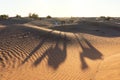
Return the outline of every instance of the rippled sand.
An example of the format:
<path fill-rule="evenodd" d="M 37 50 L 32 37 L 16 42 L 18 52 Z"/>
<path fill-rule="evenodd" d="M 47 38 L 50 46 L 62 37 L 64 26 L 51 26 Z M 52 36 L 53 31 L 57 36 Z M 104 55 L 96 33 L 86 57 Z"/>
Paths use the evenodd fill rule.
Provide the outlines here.
<path fill-rule="evenodd" d="M 112 27 L 98 26 L 93 26 L 89 24 L 71 25 L 63 26 L 59 27 L 55 27 L 51 29 L 45 28 L 38 26 L 34 26 L 31 24 L 12 24 L 10 25 L 0 25 L 0 80 L 120 80 L 120 33 L 119 28 Z"/>

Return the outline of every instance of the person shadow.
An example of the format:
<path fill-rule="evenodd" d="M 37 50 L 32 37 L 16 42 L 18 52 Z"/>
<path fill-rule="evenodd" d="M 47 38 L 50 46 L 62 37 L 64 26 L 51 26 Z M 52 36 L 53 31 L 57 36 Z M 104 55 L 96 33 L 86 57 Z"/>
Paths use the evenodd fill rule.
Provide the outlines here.
<path fill-rule="evenodd" d="M 66 48 L 67 48 L 66 37 L 63 39 L 63 41 L 62 40 L 61 38 L 57 38 L 55 39 L 56 43 L 53 47 L 53 45 L 50 46 L 52 47 L 50 47 L 37 59 L 33 64 L 34 66 L 38 66 L 44 58 L 48 57 L 48 66 L 49 66 L 56 70 L 59 66 L 59 65 L 65 61 L 67 55 L 65 54 L 67 53 Z M 60 47 L 60 45 L 62 44 L 63 48 L 62 50 Z M 60 43 L 62 42 L 64 43 Z"/>
<path fill-rule="evenodd" d="M 80 53 L 80 59 L 82 66 L 81 64 L 81 69 L 83 69 L 83 70 L 88 68 L 89 67 L 85 60 L 85 57 L 90 58 L 88 59 L 94 60 L 103 59 L 103 56 L 101 52 L 99 51 L 92 45 L 91 44 L 89 41 L 82 36 L 81 42 L 77 35 L 75 35 L 77 40 L 79 44 L 82 49 L 82 53 Z"/>

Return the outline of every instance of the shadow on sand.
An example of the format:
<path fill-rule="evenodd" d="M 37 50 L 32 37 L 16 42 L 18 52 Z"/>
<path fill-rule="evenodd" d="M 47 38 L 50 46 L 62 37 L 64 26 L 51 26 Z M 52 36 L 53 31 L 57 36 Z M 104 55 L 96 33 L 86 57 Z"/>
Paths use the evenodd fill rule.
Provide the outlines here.
<path fill-rule="evenodd" d="M 34 56 L 34 52 L 35 54 L 37 50 L 38 51 L 45 42 L 47 39 L 48 37 L 49 39 L 50 35 L 53 31 L 51 31 L 47 33 L 46 34 L 41 36 L 42 37 L 44 37 L 36 47 L 32 50 L 28 56 L 26 57 L 22 63 L 23 64 L 29 60 L 30 58 L 30 56 L 31 58 L 33 54 Z M 47 36 L 45 37 L 43 36 Z"/>
<path fill-rule="evenodd" d="M 54 31 L 55 30 L 46 31 L 33 28 L 24 26 L 22 25 L 17 25 L 19 26 L 13 25 L 9 25 L 11 26 L 4 27 L 4 28 L 0 30 L 0 48 L 0 52 L 1 52 L 1 48 L 5 49 L 3 50 L 2 51 L 6 51 L 7 49 L 7 45 L 10 49 L 5 53 L 1 53 L 0 57 L 0 67 L 2 64 L 4 68 L 5 67 L 4 64 L 5 61 L 7 62 L 10 60 L 6 59 L 6 57 L 10 57 L 13 59 L 15 58 L 19 60 L 20 62 L 19 66 L 23 65 L 29 61 L 31 57 L 34 57 L 33 63 L 31 63 L 35 66 L 37 66 L 39 65 L 41 61 L 43 61 L 46 56 L 48 57 L 47 62 L 48 62 L 48 66 L 52 67 L 53 69 L 57 69 L 60 65 L 60 64 L 64 62 L 66 58 L 67 51 L 66 51 L 68 40 L 66 37 L 66 35 L 64 33 L 62 34 L 58 31 L 57 35 Z M 36 57 L 36 55 L 38 50 L 42 49 L 44 48 L 45 48 L 44 50 L 46 50 L 42 53 L 39 54 L 41 55 Z M 36 44 L 32 43 L 33 42 L 35 42 L 31 40 L 33 39 L 31 38 L 35 38 L 33 40 L 40 41 Z M 46 47 L 49 45 L 44 44 L 47 42 L 50 43 L 51 47 L 50 45 L 48 49 L 46 49 L 45 47 Z M 21 36 L 25 36 L 24 35 L 28 37 L 21 37 Z M 7 52 L 10 52 L 10 54 L 7 54 Z M 54 44 L 51 43 L 55 42 L 54 43 Z M 22 59 L 19 58 L 22 57 Z M 4 40 L 4 45 L 3 43 Z M 17 44 L 14 43 L 16 42 Z M 20 53 L 19 51 L 20 49 Z M 6 60 L 4 61 L 2 60 Z M 14 65 L 13 63 L 12 65 Z M 20 39 L 19 37 L 20 36 Z M 11 56 L 12 54 L 12 57 Z"/>
<path fill-rule="evenodd" d="M 120 31 L 119 33 L 120 29 L 120 25 L 118 28 L 118 25 L 113 25 L 97 22 L 92 23 L 94 22 L 85 22 L 87 23 L 82 22 L 81 23 L 69 25 L 59 26 L 52 27 L 51 29 L 56 30 L 67 32 L 76 33 L 85 33 L 98 36 L 107 37 L 120 37 Z"/>
<path fill-rule="evenodd" d="M 54 39 L 56 44 L 55 45 L 48 48 L 33 64 L 34 66 L 38 66 L 38 64 L 40 64 L 41 61 L 47 56 L 48 57 L 48 65 L 54 69 L 57 69 L 61 63 L 65 61 L 66 58 L 66 53 L 68 52 L 66 51 L 67 43 L 66 43 L 66 40 L 65 40 L 66 38 L 64 38 L 64 40 L 62 42 L 63 42 L 61 45 L 63 46 L 63 49 L 60 48 L 61 37 L 60 36 L 57 38 L 57 37 L 54 37 Z M 60 35 L 60 34 L 59 34 Z"/>
<path fill-rule="evenodd" d="M 0 30 L 0 40 L 2 41 L 6 39 L 7 39 L 8 36 L 11 36 L 13 34 L 17 35 L 20 30 L 20 34 L 23 33 L 21 34 L 28 32 L 30 32 L 30 37 L 28 39 L 31 39 L 31 36 L 36 38 L 37 36 L 37 40 L 40 40 L 37 45 L 31 48 L 29 52 L 27 52 L 23 49 L 23 52 L 26 52 L 25 54 L 25 58 L 23 59 L 21 60 L 23 60 L 21 64 L 27 63 L 28 59 L 29 61 L 31 57 L 35 55 L 38 50 L 44 45 L 46 41 L 54 42 L 56 44 L 50 44 L 52 45 L 39 56 L 37 56 L 33 63 L 34 66 L 38 66 L 41 62 L 42 61 L 47 57 L 48 66 L 52 67 L 53 69 L 57 69 L 60 65 L 60 64 L 64 62 L 67 56 L 67 46 L 69 41 L 68 37 L 65 32 L 64 35 L 64 36 L 60 33 L 64 33 L 59 31 L 58 34 L 54 34 L 53 32 L 55 31 L 52 30 L 48 32 L 44 31 L 45 30 L 41 30 L 25 27 L 27 26 L 9 26 L 7 27 L 2 30 Z M 103 56 L 95 47 L 91 45 L 91 43 L 87 41 L 84 37 L 82 37 L 82 41 L 81 41 L 79 36 L 75 35 L 78 42 L 83 51 L 84 52 L 80 53 L 80 60 L 82 64 L 82 69 L 84 69 L 88 68 L 88 66 L 85 60 L 85 57 L 90 59 L 93 60 L 102 59 L 102 55 Z M 23 38 L 20 39 L 22 40 L 20 40 L 15 37 L 14 37 L 10 43 L 11 44 L 13 44 L 8 46 L 12 48 L 14 41 L 22 43 L 23 40 L 27 40 Z M 29 47 L 32 45 L 31 41 L 29 40 L 29 44 L 27 44 L 25 43 L 20 45 L 19 47 L 25 48 L 26 46 Z M 16 54 L 14 55 L 18 55 L 18 58 L 19 56 L 20 58 L 22 53 L 18 52 L 20 53 L 14 51 L 14 52 L 9 55 L 11 55 Z M 2 58 L 0 56 L 0 63 L 3 64 L 2 61 L 3 58 L 7 57 L 5 56 Z M 6 50 L 6 46 L 1 44 L 0 48 L 2 45 Z M 17 56 L 14 56 L 11 58 L 15 58 Z M 20 44 L 16 44 L 13 46 L 15 46 Z M 4 53 L 1 53 L 1 55 L 4 55 Z M 12 39 L 10 38 L 9 38 L 8 39 Z M 87 48 L 86 46 L 87 44 Z"/>
<path fill-rule="evenodd" d="M 88 67 L 88 66 L 84 58 L 86 57 L 92 60 L 102 59 L 103 56 L 101 52 L 99 52 L 93 45 L 92 46 L 90 42 L 86 40 L 83 36 L 81 36 L 81 40 L 79 39 L 80 37 L 79 37 L 75 34 L 74 34 L 79 44 L 82 49 L 82 53 L 80 53 L 80 60 L 82 65 L 81 66 L 82 69 L 87 69 Z"/>
<path fill-rule="evenodd" d="M 55 35 L 51 33 L 54 31 L 49 32 L 47 35 L 46 33 L 46 37 L 41 40 L 38 46 L 35 47 L 31 52 L 24 60 L 22 63 L 23 64 L 27 62 L 30 58 L 31 57 L 34 55 L 35 55 L 36 51 L 37 51 L 43 46 L 47 39 L 49 41 L 55 42 L 55 45 L 54 46 L 52 45 L 43 53 L 33 62 L 33 66 L 38 66 L 44 58 L 46 58 L 47 55 L 48 59 L 48 66 L 52 67 L 53 69 L 57 69 L 61 63 L 65 61 L 66 57 L 66 52 L 67 54 L 66 50 L 67 46 L 67 41 L 66 36 L 65 34 L 63 38 L 59 32 L 59 35 Z M 63 49 L 60 48 L 60 44 L 63 48 Z"/>

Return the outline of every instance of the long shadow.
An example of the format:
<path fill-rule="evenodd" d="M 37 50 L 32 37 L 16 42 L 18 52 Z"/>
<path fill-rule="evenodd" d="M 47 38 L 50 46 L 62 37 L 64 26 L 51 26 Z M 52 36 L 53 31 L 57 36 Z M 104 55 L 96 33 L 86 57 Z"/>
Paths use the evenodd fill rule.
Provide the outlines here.
<path fill-rule="evenodd" d="M 0 67 L 2 64 L 4 68 L 4 65 L 7 66 L 3 63 L 6 62 L 4 61 L 9 62 L 9 59 L 6 58 L 10 58 L 8 57 L 15 59 L 13 58 L 18 58 L 16 59 L 20 60 L 21 63 L 19 64 L 21 65 L 27 62 L 31 57 L 32 56 L 34 55 L 37 50 L 39 50 L 39 49 L 46 41 L 48 39 L 51 37 L 53 30 L 49 31 L 49 32 L 47 31 L 36 29 L 24 26 L 18 25 L 19 26 L 13 25 L 7 25 L 7 26 L 0 29 L 0 54 L 1 52 L 0 58 Z M 34 42 L 39 41 L 37 40 L 41 40 L 35 45 L 31 45 L 34 44 L 31 42 Z M 36 40 L 36 41 L 32 41 L 32 40 Z M 3 50 L 4 53 L 2 53 Z M 19 58 L 22 57 L 22 59 Z M 26 36 L 28 37 L 23 37 Z M 33 46 L 35 47 L 30 47 Z"/>
<path fill-rule="evenodd" d="M 59 46 L 60 44 L 60 42 L 62 38 L 60 36 L 58 37 L 54 37 L 54 39 L 56 42 L 55 46 L 52 46 L 48 48 L 45 52 L 46 53 L 44 53 L 35 61 L 33 65 L 36 66 L 39 64 L 40 64 L 41 61 L 47 56 L 48 56 L 48 66 L 52 67 L 53 69 L 57 69 L 61 63 L 65 61 L 66 57 L 66 53 L 67 53 L 66 49 L 67 45 L 66 40 L 66 35 L 63 40 L 64 41 L 63 44 L 63 50 L 61 50 Z M 60 35 L 60 34 L 59 33 L 59 35 Z"/>
<path fill-rule="evenodd" d="M 51 29 L 56 30 L 67 32 L 78 33 L 85 33 L 94 35 L 98 36 L 107 37 L 120 37 L 120 31 L 119 33 L 120 29 L 120 26 L 116 25 L 109 24 L 105 23 L 97 22 L 89 22 L 85 21 L 87 22 L 81 22 L 77 24 L 73 24 L 69 25 L 51 27 Z"/>
<path fill-rule="evenodd" d="M 34 55 L 35 52 L 40 49 L 40 48 L 50 36 L 50 34 L 54 31 L 51 31 L 47 33 L 46 34 L 41 36 L 41 37 L 45 36 L 47 36 L 43 38 L 40 42 L 31 52 L 24 60 L 22 63 L 23 64 L 29 60 L 32 55 Z"/>
<path fill-rule="evenodd" d="M 50 53 L 48 53 L 48 65 L 54 68 L 55 69 L 57 69 L 61 63 L 65 61 L 66 57 L 66 53 L 67 53 L 66 49 L 67 47 L 66 40 L 65 39 L 67 38 L 65 37 L 63 44 L 63 49 L 62 51 L 59 47 L 59 44 L 57 42 L 54 48 L 52 49 Z"/>
<path fill-rule="evenodd" d="M 99 52 L 94 46 L 93 47 L 89 41 L 87 41 L 83 36 L 81 42 L 76 34 L 75 35 L 77 40 L 79 44 L 83 51 L 82 52 L 81 54 L 80 52 L 80 60 L 82 64 L 81 67 L 83 69 L 87 69 L 88 67 L 88 66 L 84 58 L 86 57 L 93 60 L 102 59 L 102 55 L 103 56 L 101 52 Z"/>

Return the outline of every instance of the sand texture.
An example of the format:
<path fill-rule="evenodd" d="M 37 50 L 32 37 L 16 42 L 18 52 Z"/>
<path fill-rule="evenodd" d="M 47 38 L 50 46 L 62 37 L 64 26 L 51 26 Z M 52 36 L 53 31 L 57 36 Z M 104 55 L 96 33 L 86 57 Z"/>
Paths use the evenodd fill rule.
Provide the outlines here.
<path fill-rule="evenodd" d="M 43 27 L 43 25 L 38 24 L 40 25 L 31 24 L 36 21 L 31 22 L 27 21 L 24 24 L 24 20 L 23 22 L 15 24 L 4 24 L 0 23 L 0 80 L 120 80 L 120 28 L 115 26 L 103 25 L 105 24 L 98 25 L 91 23 L 83 23 L 68 25 L 60 26 L 49 28 Z"/>

